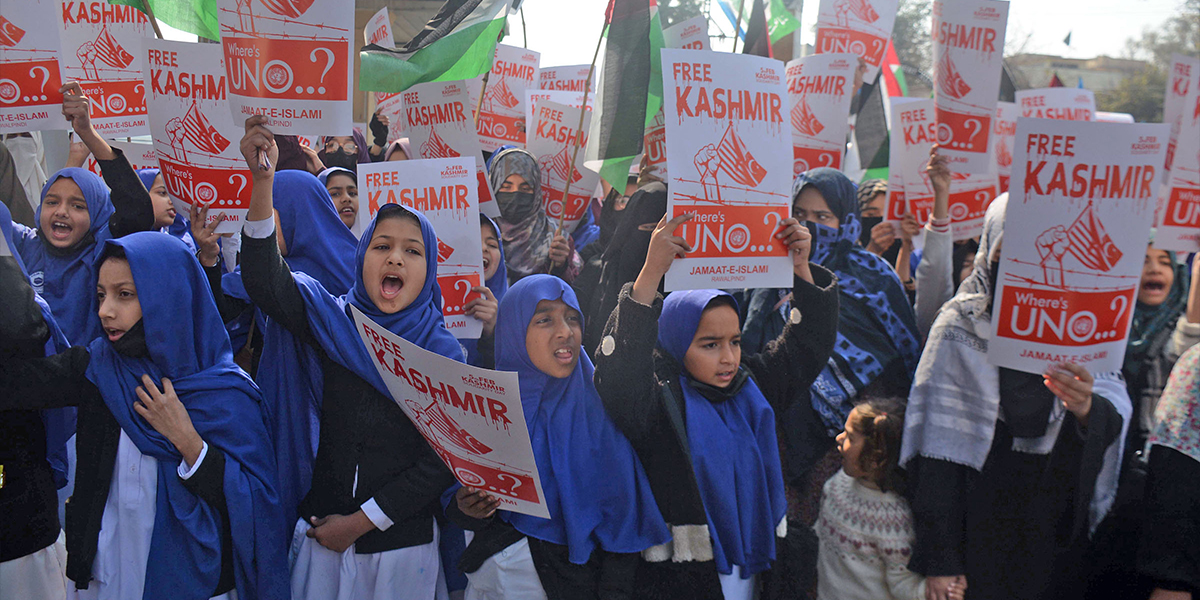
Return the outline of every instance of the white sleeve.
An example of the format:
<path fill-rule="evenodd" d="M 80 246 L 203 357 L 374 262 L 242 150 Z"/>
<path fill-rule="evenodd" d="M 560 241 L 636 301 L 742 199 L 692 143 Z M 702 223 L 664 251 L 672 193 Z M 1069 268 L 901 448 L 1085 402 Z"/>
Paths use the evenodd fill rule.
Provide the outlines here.
<path fill-rule="evenodd" d="M 203 461 L 207 454 L 208 446 L 206 442 L 201 442 L 203 443 L 201 451 L 195 463 L 189 467 L 186 465 L 186 459 L 182 460 L 181 461 L 177 469 L 177 473 L 182 480 L 186 480 L 193 476 Z"/>
<path fill-rule="evenodd" d="M 249 237 L 257 239 L 265 239 L 275 233 L 275 218 L 272 216 L 266 219 L 255 221 L 246 221 L 243 227 L 243 234 Z"/>
<path fill-rule="evenodd" d="M 379 531 L 385 531 L 393 525 L 393 521 L 386 515 L 378 505 L 373 497 L 359 507 Z"/>
<path fill-rule="evenodd" d="M 915 309 L 918 327 L 923 339 L 927 336 L 940 309 L 954 294 L 953 283 L 953 236 L 948 222 L 944 225 L 931 221 L 925 227 L 926 240 L 921 260 L 916 271 L 916 292 Z"/>

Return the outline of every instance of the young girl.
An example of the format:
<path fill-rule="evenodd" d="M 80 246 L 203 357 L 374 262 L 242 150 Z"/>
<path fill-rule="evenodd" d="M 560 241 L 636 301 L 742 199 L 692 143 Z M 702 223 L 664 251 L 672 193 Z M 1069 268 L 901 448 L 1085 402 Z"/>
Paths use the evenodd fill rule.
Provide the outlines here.
<path fill-rule="evenodd" d="M 509 287 L 507 270 L 503 247 L 497 225 L 486 215 L 480 214 L 480 228 L 483 256 L 485 285 L 474 289 L 483 296 L 474 298 L 467 303 L 464 311 L 466 315 L 480 319 L 484 324 L 484 332 L 479 340 L 461 340 L 469 364 L 485 368 L 494 368 L 494 342 L 493 337 L 498 311 L 498 307 Z"/>
<path fill-rule="evenodd" d="M 377 324 L 432 352 L 461 361 L 461 346 L 445 328 L 436 281 L 436 235 L 426 217 L 395 204 L 383 207 L 358 242 L 352 290 L 339 298 L 311 276 L 290 271 L 280 254 L 275 232 L 273 179 L 286 177 L 260 165 L 260 154 L 276 164 L 275 141 L 259 116 L 248 119 L 241 147 L 255 181 L 243 236 L 242 279 L 250 299 L 265 314 L 313 350 L 321 379 L 319 436 L 315 455 L 297 450 L 296 461 L 311 461 L 311 485 L 301 502 L 293 538 L 292 597 L 299 599 L 427 599 L 434 596 L 439 577 L 438 534 L 434 519 L 439 494 L 453 483 L 452 475 L 389 394 L 355 328 L 348 309 L 353 305 Z M 304 399 L 280 397 L 280 403 Z"/>
<path fill-rule="evenodd" d="M 844 465 L 825 485 L 816 529 L 820 544 L 818 563 L 818 599 L 825 600 L 926 600 L 925 578 L 907 569 L 914 536 L 911 512 L 905 499 L 901 496 L 904 476 L 898 465 L 904 418 L 904 404 L 893 399 L 875 399 L 857 405 L 847 418 L 844 431 L 837 436 L 837 445 Z M 965 586 L 954 582 L 950 590 L 950 599 L 961 600 Z"/>
<path fill-rule="evenodd" d="M 759 355 L 743 356 L 740 347 L 741 332 L 736 303 L 729 294 L 716 290 L 676 291 L 663 300 L 656 290 L 674 259 L 691 251 L 684 239 L 673 232 L 693 215 L 681 215 L 669 221 L 664 216 L 654 232 L 643 268 L 634 283 L 625 287 L 607 325 L 597 353 L 596 386 L 610 415 L 632 443 L 646 468 L 658 505 L 672 529 L 673 542 L 644 552 L 637 585 L 640 597 L 748 600 L 758 594 L 756 576 L 770 568 L 777 557 L 776 538 L 786 535 L 786 506 L 775 426 L 775 413 L 789 406 L 820 372 L 832 349 L 837 323 L 837 288 L 829 271 L 808 263 L 809 234 L 794 218 L 782 221 L 776 238 L 790 248 L 794 266 L 793 292 L 797 301 L 786 330 Z"/>
<path fill-rule="evenodd" d="M 357 185 L 357 175 L 351 170 L 340 167 L 330 167 L 318 174 L 318 180 L 326 189 L 341 221 L 349 228 L 353 230 L 356 224 L 359 211 L 359 195 Z"/>
<path fill-rule="evenodd" d="M 463 559 L 470 579 L 466 598 L 497 600 L 504 598 L 627 598 L 632 593 L 638 552 L 669 540 L 669 533 L 656 505 L 643 469 L 633 449 L 606 414 L 593 382 L 594 367 L 580 346 L 584 324 L 574 292 L 564 281 L 550 275 L 532 275 L 513 285 L 501 303 L 496 335 L 497 369 L 518 372 L 524 411 L 551 519 L 504 512 L 494 515 L 499 500 L 483 491 L 460 488 L 450 514 L 474 517 L 463 525 L 477 532 Z"/>
<path fill-rule="evenodd" d="M 106 242 L 100 257 L 96 292 L 104 337 L 51 358 L 4 362 L 0 369 L 0 387 L 14 391 L 0 400 L 0 408 L 40 408 L 79 405 L 77 482 L 67 509 L 67 574 L 75 583 L 78 598 L 103 600 L 230 597 L 263 599 L 286 598 L 285 559 L 286 528 L 275 493 L 276 474 L 259 408 L 259 393 L 250 378 L 233 363 L 231 350 L 205 278 L 191 253 L 180 241 L 157 232 L 142 232 Z M 22 281 L 4 281 L 3 285 L 23 285 Z"/>
<path fill-rule="evenodd" d="M 140 169 L 136 172 L 140 180 L 149 194 L 153 207 L 155 218 L 154 228 L 164 233 L 168 233 L 184 242 L 193 253 L 199 249 L 190 230 L 191 226 L 189 221 L 184 215 L 178 214 L 169 194 L 163 177 L 159 169 L 155 168 Z"/>

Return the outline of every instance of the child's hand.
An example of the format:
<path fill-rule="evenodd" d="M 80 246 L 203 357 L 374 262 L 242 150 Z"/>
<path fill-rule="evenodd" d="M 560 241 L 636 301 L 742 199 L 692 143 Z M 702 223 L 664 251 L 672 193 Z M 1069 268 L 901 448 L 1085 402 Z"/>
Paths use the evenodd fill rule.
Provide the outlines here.
<path fill-rule="evenodd" d="M 485 286 L 476 286 L 470 291 L 481 295 L 470 300 L 464 307 L 464 315 L 479 319 L 483 324 L 484 332 L 490 335 L 494 330 L 498 311 L 498 302 L 490 289 Z"/>
<path fill-rule="evenodd" d="M 211 223 L 207 224 L 209 207 L 205 206 L 201 207 L 198 202 L 193 202 L 190 207 L 189 214 L 191 234 L 199 250 L 198 259 L 203 267 L 214 267 L 218 264 L 220 256 L 219 235 L 214 232 L 225 216 L 224 212 L 219 213 Z"/>
<path fill-rule="evenodd" d="M 634 300 L 642 304 L 649 305 L 654 301 L 658 285 L 676 258 L 683 258 L 692 249 L 683 237 L 675 235 L 676 228 L 694 218 L 695 213 L 686 213 L 669 220 L 665 214 L 654 230 L 649 245 L 645 262 L 640 273 L 635 281 L 632 296 Z"/>
<path fill-rule="evenodd" d="M 323 518 L 310 517 L 311 528 L 305 533 L 307 537 L 315 539 L 322 546 L 332 551 L 340 553 L 351 547 L 359 537 L 376 528 L 364 512 L 360 510 L 350 515 L 329 515 Z"/>
<path fill-rule="evenodd" d="M 189 466 L 194 466 L 203 448 L 203 441 L 195 430 L 187 411 L 177 396 L 169 379 L 163 378 L 161 382 L 163 386 L 161 392 L 150 376 L 145 373 L 142 377 L 142 385 L 135 390 L 139 400 L 134 403 L 134 410 L 157 431 L 169 440 L 183 456 Z"/>
<path fill-rule="evenodd" d="M 247 163 L 252 174 L 255 179 L 269 179 L 273 177 L 278 159 L 278 148 L 271 132 L 265 125 L 267 118 L 262 115 L 256 115 L 247 119 L 245 123 L 245 134 L 240 143 L 240 150 Z"/>
<path fill-rule="evenodd" d="M 1060 363 L 1055 365 L 1043 375 L 1044 379 L 1044 385 L 1054 393 L 1063 404 L 1066 409 L 1075 415 L 1076 419 L 1085 427 L 1092 403 L 1092 396 L 1094 379 L 1086 370 L 1072 363 Z"/>
<path fill-rule="evenodd" d="M 499 499 L 483 491 L 468 487 L 461 487 L 455 494 L 458 509 L 468 517 L 481 520 L 492 517 L 499 505 Z"/>
<path fill-rule="evenodd" d="M 926 600 L 961 600 L 967 587 L 965 574 L 955 576 L 931 576 L 926 579 Z"/>
<path fill-rule="evenodd" d="M 81 136 L 91 131 L 92 127 L 90 120 L 90 98 L 86 95 L 78 82 L 70 81 L 60 88 L 59 92 L 63 95 L 62 112 L 65 119 L 70 122 L 75 133 Z"/>

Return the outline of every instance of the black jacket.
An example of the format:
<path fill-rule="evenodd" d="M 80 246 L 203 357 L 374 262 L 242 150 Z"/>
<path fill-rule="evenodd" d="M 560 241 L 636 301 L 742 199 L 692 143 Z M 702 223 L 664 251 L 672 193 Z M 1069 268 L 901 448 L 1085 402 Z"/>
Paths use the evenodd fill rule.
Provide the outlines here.
<path fill-rule="evenodd" d="M 354 513 L 371 498 L 394 523 L 387 531 L 373 530 L 356 540 L 356 552 L 366 554 L 426 544 L 433 540 L 433 522 L 440 494 L 455 482 L 452 475 L 397 404 L 357 375 L 329 358 L 311 333 L 306 316 L 306 304 L 284 260 L 279 253 L 275 236 L 257 240 L 245 235 L 242 242 L 242 269 L 244 286 L 256 306 L 302 341 L 315 349 L 320 357 L 324 378 L 318 450 L 313 467 L 312 487 L 300 505 L 301 517 Z"/>

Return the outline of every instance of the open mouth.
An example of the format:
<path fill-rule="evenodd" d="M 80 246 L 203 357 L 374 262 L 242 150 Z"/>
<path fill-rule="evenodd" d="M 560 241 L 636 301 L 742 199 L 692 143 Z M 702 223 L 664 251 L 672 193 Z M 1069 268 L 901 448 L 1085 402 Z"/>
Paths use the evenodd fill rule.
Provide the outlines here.
<path fill-rule="evenodd" d="M 1150 280 L 1143 283 L 1141 287 L 1143 291 L 1154 293 L 1164 293 L 1167 289 L 1166 282 Z"/>
<path fill-rule="evenodd" d="M 345 215 L 356 215 L 356 210 L 351 206 L 345 206 L 340 210 L 340 214 Z"/>
<path fill-rule="evenodd" d="M 74 228 L 74 226 L 64 221 L 53 221 L 51 224 L 51 237 L 56 240 L 68 240 L 72 233 Z"/>
<path fill-rule="evenodd" d="M 384 276 L 381 282 L 381 293 L 384 299 L 393 299 L 398 296 L 404 285 L 403 279 L 399 275 L 389 274 Z"/>
<path fill-rule="evenodd" d="M 730 370 L 728 371 L 719 371 L 716 375 L 717 380 L 723 383 L 730 383 L 736 374 L 736 370 Z"/>
<path fill-rule="evenodd" d="M 110 342 L 114 342 L 121 338 L 126 332 L 125 330 L 113 328 L 109 328 L 105 327 L 104 331 Z"/>
<path fill-rule="evenodd" d="M 567 348 L 559 348 L 554 353 L 555 360 L 564 365 L 569 365 L 573 363 L 575 359 L 575 353 L 573 349 Z"/>
<path fill-rule="evenodd" d="M 485 256 L 483 259 L 483 267 L 486 271 L 489 267 L 491 262 L 490 259 Z"/>

